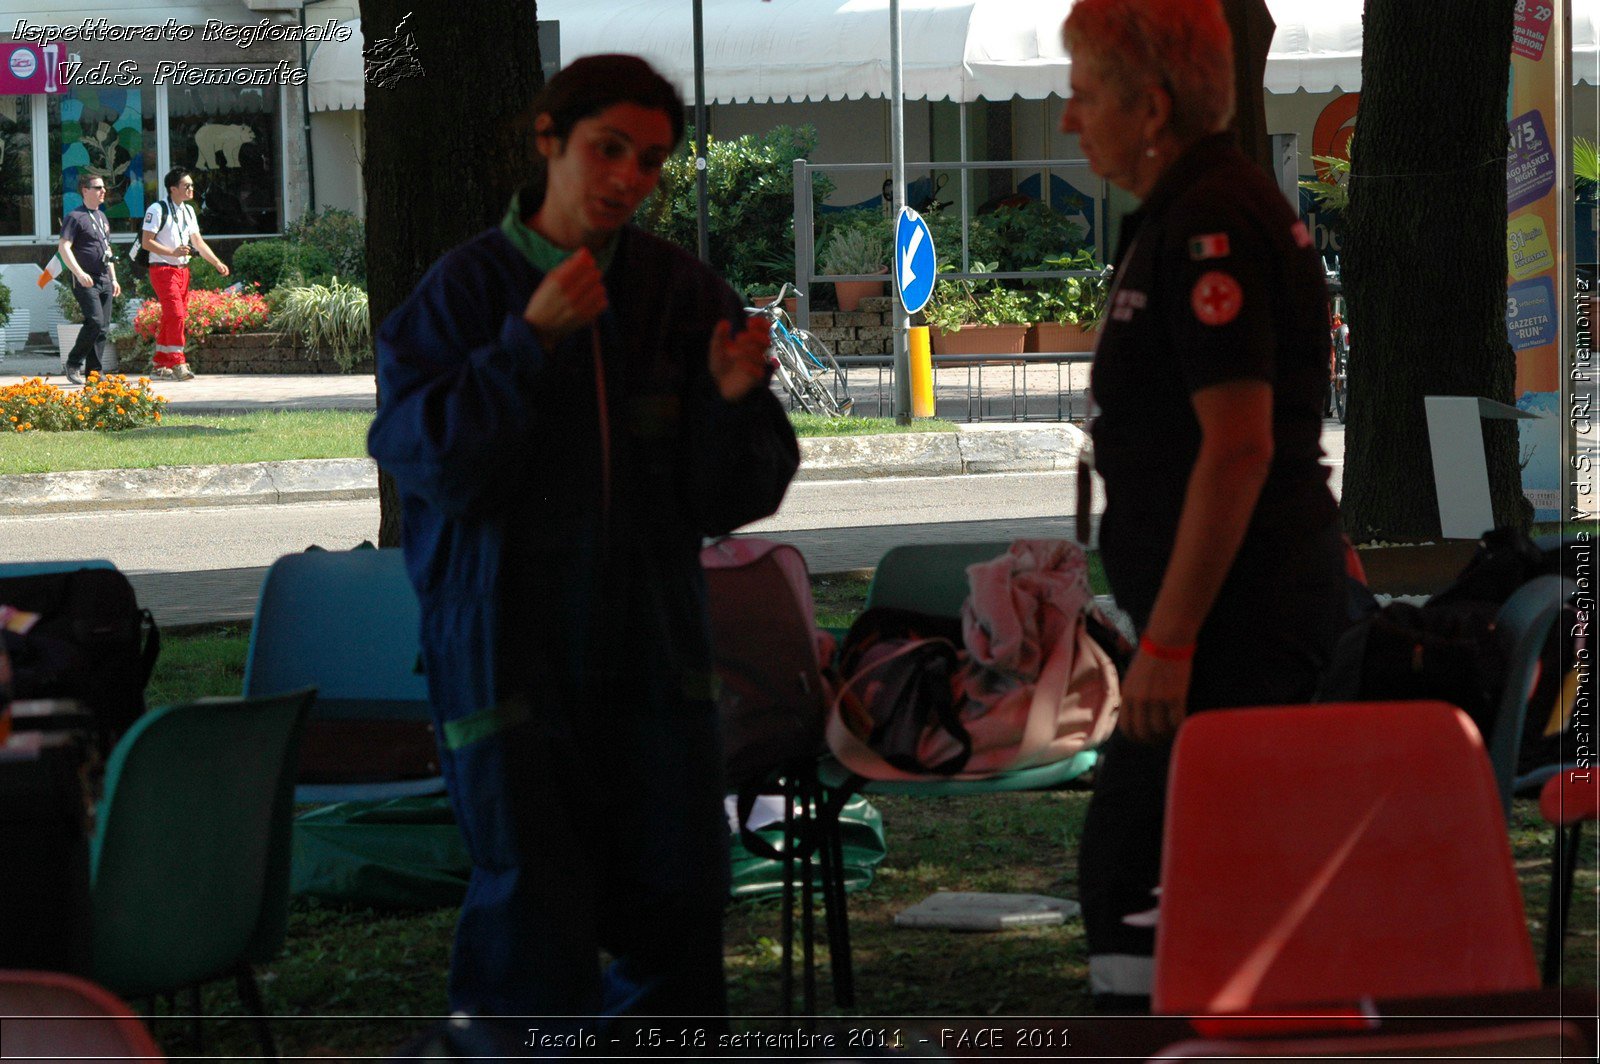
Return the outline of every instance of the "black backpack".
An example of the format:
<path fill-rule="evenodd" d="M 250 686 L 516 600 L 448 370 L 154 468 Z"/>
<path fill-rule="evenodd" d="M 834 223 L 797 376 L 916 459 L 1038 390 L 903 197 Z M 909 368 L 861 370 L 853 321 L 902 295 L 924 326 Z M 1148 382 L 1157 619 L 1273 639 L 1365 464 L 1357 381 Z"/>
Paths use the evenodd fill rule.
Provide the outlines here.
<path fill-rule="evenodd" d="M 144 278 L 148 277 L 148 269 L 150 264 L 149 251 L 143 245 L 142 232 L 135 238 L 129 255 L 130 267 L 135 277 Z M 168 209 L 165 201 L 159 199 L 156 204 L 161 213 L 161 219 L 157 231 L 165 227 L 168 220 Z"/>
<path fill-rule="evenodd" d="M 1350 627 L 1339 641 L 1317 694 L 1316 701 L 1439 699 L 1462 708 L 1486 738 L 1491 734 L 1509 666 L 1494 627 L 1499 610 L 1516 590 L 1534 577 L 1559 570 L 1559 551 L 1543 551 L 1526 535 L 1510 528 L 1486 532 L 1472 560 L 1449 586 L 1421 605 L 1393 601 Z M 1563 673 L 1561 627 L 1558 623 L 1545 648 L 1540 688 L 1534 694 L 1521 748 L 1519 771 L 1546 761 L 1551 741 L 1543 737 L 1549 703 Z"/>
<path fill-rule="evenodd" d="M 140 608 L 127 577 L 114 568 L 91 568 L 0 577 L 0 604 L 38 617 L 25 623 L 15 618 L 0 631 L 13 668 L 12 694 L 18 700 L 72 698 L 87 706 L 107 747 L 145 711 L 144 692 L 160 649 L 159 633 L 149 611 Z"/>

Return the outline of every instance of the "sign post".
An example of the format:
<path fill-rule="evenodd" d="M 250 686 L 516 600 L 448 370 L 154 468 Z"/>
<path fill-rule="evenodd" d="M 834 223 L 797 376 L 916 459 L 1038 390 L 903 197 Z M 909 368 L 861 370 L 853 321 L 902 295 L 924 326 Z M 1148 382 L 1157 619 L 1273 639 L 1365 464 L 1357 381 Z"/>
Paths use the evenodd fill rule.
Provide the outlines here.
<path fill-rule="evenodd" d="M 902 54 L 902 26 L 900 0 L 890 0 L 890 41 L 891 93 L 892 207 L 897 214 L 906 207 L 905 154 L 904 149 L 904 108 Z M 893 306 L 894 414 L 897 424 L 909 424 L 912 419 L 909 350 L 909 317 L 902 302 Z"/>
<path fill-rule="evenodd" d="M 931 297 L 937 273 L 937 263 L 931 231 L 918 212 L 908 206 L 902 206 L 896 221 L 893 260 L 893 272 L 898 303 L 907 320 L 923 308 Z M 908 330 L 908 389 L 910 393 L 910 414 L 914 417 L 932 417 L 935 411 L 931 357 L 926 326 Z"/>

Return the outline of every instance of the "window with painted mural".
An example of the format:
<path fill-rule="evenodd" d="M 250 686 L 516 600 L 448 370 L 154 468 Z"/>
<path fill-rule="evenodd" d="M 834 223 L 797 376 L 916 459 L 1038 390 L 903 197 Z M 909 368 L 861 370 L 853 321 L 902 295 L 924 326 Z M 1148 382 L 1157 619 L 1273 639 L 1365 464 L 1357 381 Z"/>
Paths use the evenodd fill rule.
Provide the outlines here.
<path fill-rule="evenodd" d="M 108 190 L 103 207 L 114 233 L 135 233 L 146 208 L 157 193 L 154 91 L 135 88 L 78 86 L 70 94 L 49 96 L 46 106 L 50 161 L 50 232 L 58 232 L 64 215 L 82 205 L 77 178 L 82 170 L 103 178 Z"/>
<path fill-rule="evenodd" d="M 0 236 L 31 235 L 34 229 L 33 151 L 32 146 L 31 97 L 15 95 L 0 96 Z"/>
<path fill-rule="evenodd" d="M 278 112 L 279 90 L 277 86 L 206 85 L 169 88 L 168 105 L 171 164 L 188 166 L 194 171 L 197 209 L 202 232 L 209 236 L 272 233 L 280 231 L 280 145 Z"/>

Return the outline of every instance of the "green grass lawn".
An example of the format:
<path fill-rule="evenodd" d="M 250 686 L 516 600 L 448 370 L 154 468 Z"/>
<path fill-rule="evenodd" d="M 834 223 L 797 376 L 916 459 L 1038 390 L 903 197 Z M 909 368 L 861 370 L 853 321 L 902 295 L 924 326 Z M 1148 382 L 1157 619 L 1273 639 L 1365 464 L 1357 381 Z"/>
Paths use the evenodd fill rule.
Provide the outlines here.
<path fill-rule="evenodd" d="M 936 890 L 1027 892 L 1070 897 L 1076 894 L 1076 847 L 1089 794 L 1083 789 L 962 799 L 873 798 L 884 817 L 888 854 L 872 887 L 851 896 L 849 906 L 859 1016 L 1069 1016 L 1087 1013 L 1085 951 L 1081 922 L 989 935 L 896 929 L 893 915 Z M 427 1026 L 423 1018 L 442 1014 L 454 909 L 388 913 L 296 900 L 292 909 L 286 949 L 259 974 L 283 1054 L 380 1055 Z M 734 1029 L 757 1025 L 779 1011 L 780 906 L 773 898 L 732 903 L 726 923 L 725 952 Z M 249 632 L 235 628 L 166 638 L 150 689 L 151 704 L 240 691 Z M 1543 947 L 1551 835 L 1531 800 L 1516 802 L 1510 838 L 1534 946 Z M 1591 831 L 1581 862 L 1564 978 L 1568 986 L 1595 986 L 1595 921 L 1596 859 Z M 205 993 L 207 1053 L 253 1053 L 232 986 L 218 983 Z M 859 576 L 813 579 L 819 623 L 844 625 L 862 608 L 868 582 Z M 158 1027 L 158 1037 L 171 1054 L 185 1052 L 189 1023 L 175 1019 Z M 825 1013 L 832 1014 L 826 948 L 822 947 L 819 997 Z"/>
<path fill-rule="evenodd" d="M 0 452 L 0 475 L 78 470 L 242 463 L 279 460 L 357 457 L 366 456 L 366 436 L 373 414 L 359 411 L 289 411 L 285 410 L 209 416 L 164 415 L 160 424 L 117 432 L 26 433 L 9 436 Z"/>
<path fill-rule="evenodd" d="M 282 410 L 220 415 L 164 415 L 161 424 L 118 432 L 25 433 L 7 436 L 5 448 L 0 448 L 0 475 L 80 470 L 241 463 L 298 459 L 366 457 L 366 436 L 373 414 L 359 411 L 302 411 Z M 958 430 L 952 422 L 928 419 L 901 427 L 891 418 L 828 418 L 807 414 L 792 414 L 798 436 L 805 437 Z"/>

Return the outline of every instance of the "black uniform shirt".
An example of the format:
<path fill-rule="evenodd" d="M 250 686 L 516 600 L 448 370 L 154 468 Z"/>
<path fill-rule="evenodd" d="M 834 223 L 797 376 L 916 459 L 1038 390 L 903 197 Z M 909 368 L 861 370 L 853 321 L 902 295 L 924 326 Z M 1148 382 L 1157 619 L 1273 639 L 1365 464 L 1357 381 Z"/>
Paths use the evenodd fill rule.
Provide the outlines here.
<path fill-rule="evenodd" d="M 72 252 L 81 268 L 93 279 L 98 280 L 107 274 L 110 260 L 109 247 L 109 226 L 104 212 L 81 206 L 66 214 L 62 228 L 62 236 L 70 241 Z"/>
<path fill-rule="evenodd" d="M 1337 519 L 1318 442 L 1328 375 L 1329 323 L 1324 273 L 1308 233 L 1267 173 L 1240 152 L 1226 133 L 1202 139 L 1170 166 L 1144 203 L 1124 220 L 1115 279 L 1092 371 L 1092 392 L 1100 410 L 1093 427 L 1096 465 L 1104 477 L 1108 503 L 1099 538 L 1118 601 L 1140 619 L 1147 615 L 1167 566 L 1187 483 L 1200 446 L 1200 429 L 1190 395 L 1209 386 L 1237 380 L 1263 380 L 1273 387 L 1274 459 L 1236 565 L 1248 568 L 1255 557 L 1292 550 L 1301 537 Z"/>

